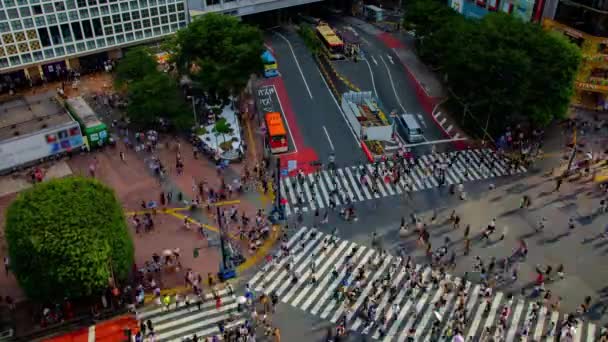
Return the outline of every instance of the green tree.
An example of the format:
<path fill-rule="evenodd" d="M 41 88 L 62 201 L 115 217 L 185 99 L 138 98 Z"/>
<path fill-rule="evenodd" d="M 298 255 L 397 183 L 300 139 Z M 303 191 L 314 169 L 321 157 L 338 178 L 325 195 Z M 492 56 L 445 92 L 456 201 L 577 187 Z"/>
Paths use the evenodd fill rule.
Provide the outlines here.
<path fill-rule="evenodd" d="M 224 149 L 227 149 L 223 147 L 230 146 L 231 146 L 231 142 L 226 143 L 225 134 L 229 134 L 233 132 L 233 130 L 231 126 L 227 121 L 225 118 L 219 118 L 221 119 L 217 120 L 214 126 L 213 130 L 216 136 L 221 135 L 223 139 L 223 146 L 218 146 Z"/>
<path fill-rule="evenodd" d="M 243 23 L 235 17 L 229 15 L 210 13 L 195 19 L 185 28 L 179 31 L 168 44 L 168 48 L 173 52 L 172 59 L 182 74 L 188 74 L 195 82 L 199 83 L 202 89 L 213 98 L 224 98 L 228 95 L 237 93 L 244 88 L 251 74 L 261 72 L 263 65 L 260 57 L 263 51 L 263 41 L 261 33 L 258 29 Z"/>
<path fill-rule="evenodd" d="M 127 113 L 132 123 L 142 127 L 155 127 L 158 123 L 160 118 L 168 119 L 179 129 L 190 129 L 193 125 L 193 120 L 192 113 L 179 95 L 176 82 L 167 74 L 160 72 L 154 72 L 145 76 L 140 80 L 129 84 L 127 93 L 128 99 Z"/>
<path fill-rule="evenodd" d="M 147 75 L 157 73 L 157 68 L 158 66 L 155 57 L 144 47 L 136 47 L 127 51 L 125 55 L 120 61 L 117 67 L 115 77 L 115 82 L 119 87 L 134 81 L 140 81 Z"/>
<path fill-rule="evenodd" d="M 77 177 L 72 177 L 45 182 L 21 193 L 8 209 L 6 220 L 6 235 L 12 268 L 20 285 L 31 299 L 42 301 L 68 297 L 72 298 L 93 295 L 107 287 L 112 276 L 118 282 L 126 280 L 133 263 L 134 254 L 132 241 L 128 232 L 123 211 L 112 190 L 96 180 Z"/>
<path fill-rule="evenodd" d="M 467 120 L 469 128 L 477 132 L 488 131 L 494 136 L 503 132 L 505 126 L 525 119 L 536 125 L 546 125 L 554 119 L 563 117 L 566 111 L 573 92 L 573 81 L 581 57 L 579 49 L 564 38 L 544 31 L 538 26 L 504 13 L 490 13 L 480 20 L 465 18 L 438 0 L 410 0 L 407 5 L 403 24 L 415 29 L 419 56 L 443 75 L 459 108 L 455 108 L 455 114 L 463 113 L 463 106 L 472 118 Z"/>

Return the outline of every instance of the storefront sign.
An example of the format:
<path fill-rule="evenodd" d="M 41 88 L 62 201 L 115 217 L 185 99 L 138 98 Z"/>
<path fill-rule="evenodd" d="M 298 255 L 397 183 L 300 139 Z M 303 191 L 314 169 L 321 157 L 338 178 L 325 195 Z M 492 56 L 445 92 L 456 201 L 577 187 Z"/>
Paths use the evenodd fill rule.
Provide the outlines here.
<path fill-rule="evenodd" d="M 577 89 L 592 91 L 604 93 L 608 93 L 608 86 L 605 86 L 587 83 L 581 82 L 575 82 L 575 85 Z"/>

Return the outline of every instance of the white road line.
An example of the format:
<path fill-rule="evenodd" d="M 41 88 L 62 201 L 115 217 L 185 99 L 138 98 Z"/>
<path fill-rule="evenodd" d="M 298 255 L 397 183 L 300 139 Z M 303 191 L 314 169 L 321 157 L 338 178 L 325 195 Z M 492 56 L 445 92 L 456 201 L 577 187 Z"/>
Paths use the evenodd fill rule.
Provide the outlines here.
<path fill-rule="evenodd" d="M 321 262 L 324 258 L 325 254 L 318 255 L 322 248 L 325 242 L 321 241 L 320 242 L 315 249 L 299 266 L 296 270 L 297 274 L 302 274 L 299 279 L 297 283 L 292 285 L 287 293 L 283 296 L 282 301 L 287 302 L 295 293 L 301 285 L 310 285 L 308 279 L 311 274 L 311 265 L 315 264 L 315 268 L 317 262 Z M 285 281 L 284 285 L 276 292 L 280 296 L 291 285 L 289 281 Z M 303 270 L 304 272 L 302 275 Z"/>
<path fill-rule="evenodd" d="M 374 77 L 371 67 L 371 66 L 367 60 L 365 60 L 366 63 L 368 67 L 370 74 L 373 88 L 374 94 L 374 96 L 378 97 L 378 91 L 377 93 Z M 374 58 L 374 62 L 377 66 L 377 62 Z"/>
<path fill-rule="evenodd" d="M 322 173 L 330 190 L 330 192 L 333 192 L 335 188 L 334 187 L 331 179 L 327 172 L 328 171 L 323 170 Z M 340 199 L 339 196 L 329 196 L 333 198 L 336 204 L 337 205 L 341 205 Z"/>
<path fill-rule="evenodd" d="M 328 193 L 323 181 L 321 180 L 324 178 L 321 178 L 319 173 L 318 181 L 317 179 L 318 187 L 320 188 L 324 198 L 325 198 L 325 201 L 329 207 L 329 202 L 330 202 Z"/>
<path fill-rule="evenodd" d="M 587 326 L 587 335 L 586 342 L 590 342 L 594 341 L 596 336 L 595 335 L 596 328 L 595 324 L 591 323 L 588 323 Z"/>
<path fill-rule="evenodd" d="M 341 176 L 337 178 L 342 181 L 341 185 L 342 184 L 346 190 L 348 196 L 353 202 L 356 201 L 355 197 L 352 191 L 351 190 L 347 180 L 344 176 L 344 174 L 341 168 L 337 170 L 337 173 Z"/>
<path fill-rule="evenodd" d="M 349 129 L 355 140 L 355 144 L 358 148 L 360 146 L 360 142 L 351 125 L 347 119 L 345 114 L 335 98 L 333 94 L 319 68 L 317 66 L 318 73 L 326 87 L 327 91 L 329 92 L 330 96 L 341 114 L 346 124 Z"/>
<path fill-rule="evenodd" d="M 513 314 L 512 321 L 511 321 L 507 335 L 506 341 L 514 341 L 515 335 L 517 331 L 518 325 L 519 320 L 524 307 L 524 302 L 521 300 L 519 300 Z"/>
<path fill-rule="evenodd" d="M 95 342 L 95 325 L 90 325 L 88 331 L 88 342 Z"/>
<path fill-rule="evenodd" d="M 292 46 L 289 40 L 281 34 L 277 32 L 273 32 L 277 35 L 283 39 L 288 45 L 295 61 L 298 69 L 300 73 L 307 90 L 311 99 L 313 99 L 313 96 L 306 80 L 303 72 L 297 58 Z"/>
<path fill-rule="evenodd" d="M 534 333 L 533 336 L 533 341 L 540 341 L 542 335 L 544 324 L 546 317 L 547 310 L 546 306 L 542 306 L 540 311 L 539 314 L 537 321 L 538 322 Z"/>
<path fill-rule="evenodd" d="M 417 325 L 415 336 L 416 341 L 421 335 L 425 329 L 427 323 L 433 314 L 434 310 L 434 304 L 440 299 L 444 292 L 444 288 L 443 286 L 435 292 L 435 294 L 429 303 L 429 306 L 426 311 L 424 315 L 420 321 Z M 446 275 L 446 280 L 450 280 L 450 274 Z"/>
<path fill-rule="evenodd" d="M 386 62 L 382 56 L 380 56 L 381 59 L 383 63 L 384 64 L 389 77 L 390 82 L 397 102 L 404 113 L 407 112 L 403 106 L 399 97 L 396 90 L 395 85 L 393 81 L 392 76 L 389 69 L 387 64 L 386 63 Z M 392 60 L 391 58 L 391 62 L 392 64 Z"/>
<path fill-rule="evenodd" d="M 333 143 L 325 126 L 322 126 L 322 127 L 329 142 L 331 150 L 333 151 L 335 150 L 334 147 Z"/>
<path fill-rule="evenodd" d="M 355 190 L 355 193 L 360 201 L 362 201 L 366 199 L 363 197 L 361 192 L 357 184 L 358 184 L 355 180 L 349 168 L 345 166 L 344 171 L 348 177 L 352 186 L 353 190 Z M 342 169 L 339 171 L 342 172 Z"/>
<path fill-rule="evenodd" d="M 453 129 L 453 125 L 450 124 L 446 129 L 446 133 L 447 131 L 448 133 Z"/>
<path fill-rule="evenodd" d="M 325 206 L 319 190 L 319 188 L 316 183 L 312 174 L 308 174 L 308 178 L 310 182 L 309 188 L 310 186 L 312 191 L 313 189 L 314 191 L 315 197 L 319 206 L 322 210 Z"/>
<path fill-rule="evenodd" d="M 378 65 L 378 63 L 374 56 L 372 55 L 371 57 L 373 62 L 377 67 Z"/>
<path fill-rule="evenodd" d="M 489 314 L 488 313 L 487 319 L 484 325 L 484 329 L 493 325 L 494 319 L 499 305 L 502 299 L 503 293 L 499 292 L 495 294 L 495 297 L 492 303 Z"/>
<path fill-rule="evenodd" d="M 394 64 L 394 62 L 392 56 L 389 55 L 391 54 L 387 54 L 387 57 L 389 61 L 393 66 Z"/>
<path fill-rule="evenodd" d="M 157 339 L 162 340 L 174 335 L 183 334 L 191 330 L 193 324 L 206 323 L 203 325 L 210 325 L 228 318 L 227 313 L 234 309 L 237 307 L 237 303 L 231 303 L 233 304 L 224 305 L 218 310 L 204 311 L 175 320 L 170 321 L 166 324 L 157 324 L 154 329 L 159 331 L 164 330 L 164 327 L 170 328 L 172 326 L 176 326 L 191 323 L 176 329 L 169 329 L 162 333 L 157 334 Z M 219 313 L 226 313 L 225 315 L 214 317 L 202 322 L 201 322 L 203 318 Z"/>

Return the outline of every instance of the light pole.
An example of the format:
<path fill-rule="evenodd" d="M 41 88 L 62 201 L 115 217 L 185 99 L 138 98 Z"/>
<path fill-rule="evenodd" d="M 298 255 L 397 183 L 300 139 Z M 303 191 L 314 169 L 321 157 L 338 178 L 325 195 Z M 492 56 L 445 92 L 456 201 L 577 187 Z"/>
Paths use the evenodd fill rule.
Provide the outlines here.
<path fill-rule="evenodd" d="M 195 97 L 193 96 L 188 96 L 187 98 L 191 99 L 192 103 L 193 114 L 195 126 L 198 128 L 198 121 L 196 112 L 196 108 Z"/>

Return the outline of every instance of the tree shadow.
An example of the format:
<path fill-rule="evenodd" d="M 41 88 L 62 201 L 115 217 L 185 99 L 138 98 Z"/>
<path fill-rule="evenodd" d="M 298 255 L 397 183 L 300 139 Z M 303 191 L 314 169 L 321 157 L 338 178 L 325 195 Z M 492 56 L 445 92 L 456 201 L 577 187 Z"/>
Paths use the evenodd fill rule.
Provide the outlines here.
<path fill-rule="evenodd" d="M 599 239 L 604 235 L 602 234 L 597 234 L 596 236 L 584 239 L 585 240 L 581 241 L 581 244 L 588 244 L 593 242 Z M 608 290 L 608 287 L 607 288 Z"/>
<path fill-rule="evenodd" d="M 565 233 L 558 234 L 553 237 L 550 238 L 540 239 L 537 241 L 537 245 L 541 245 L 550 244 L 557 242 L 563 238 L 570 235 L 570 232 L 563 232 Z"/>

